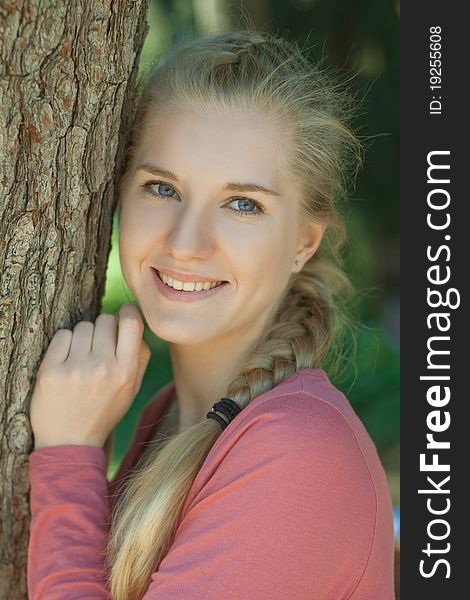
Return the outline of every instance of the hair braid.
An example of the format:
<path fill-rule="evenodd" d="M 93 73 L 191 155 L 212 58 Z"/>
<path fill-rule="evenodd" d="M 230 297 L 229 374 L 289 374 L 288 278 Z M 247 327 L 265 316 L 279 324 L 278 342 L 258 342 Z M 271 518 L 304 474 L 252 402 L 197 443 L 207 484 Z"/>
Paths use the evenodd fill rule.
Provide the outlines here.
<path fill-rule="evenodd" d="M 332 266 L 317 253 L 310 259 L 299 273 L 295 274 L 293 280 L 272 324 L 254 350 L 252 355 L 244 365 L 239 376 L 228 387 L 227 394 L 243 408 L 254 398 L 271 389 L 288 377 L 303 368 L 312 368 L 320 364 L 324 366 L 327 361 L 326 354 L 334 347 L 331 343 L 335 321 L 335 313 L 342 313 L 339 304 L 335 307 L 332 300 L 332 291 L 320 276 L 319 262 L 331 274 Z M 343 280 L 344 287 L 352 291 L 350 283 L 338 268 L 337 273 L 338 280 Z M 347 316 L 343 314 L 343 329 L 351 325 L 347 321 Z M 343 336 L 344 331 L 336 333 L 337 337 Z"/>

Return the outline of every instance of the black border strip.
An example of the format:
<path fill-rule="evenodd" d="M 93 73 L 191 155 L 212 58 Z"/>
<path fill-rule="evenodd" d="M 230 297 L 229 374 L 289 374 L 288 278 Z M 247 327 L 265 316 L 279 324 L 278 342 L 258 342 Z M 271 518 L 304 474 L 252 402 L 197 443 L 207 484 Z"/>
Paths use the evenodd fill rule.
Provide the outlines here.
<path fill-rule="evenodd" d="M 470 151 L 465 147 L 469 130 L 466 94 L 469 26 L 463 14 L 464 4 L 429 1 L 402 4 L 401 9 L 401 298 L 401 554 L 401 600 L 460 598 L 470 572 L 464 545 L 468 521 L 463 514 L 466 498 L 463 487 L 466 483 L 469 431 L 467 417 L 469 394 L 464 388 L 465 375 L 470 372 L 470 332 L 467 301 L 470 251 L 470 222 L 467 218 L 469 199 L 465 184 L 470 168 Z M 426 447 L 431 438 L 437 447 Z"/>

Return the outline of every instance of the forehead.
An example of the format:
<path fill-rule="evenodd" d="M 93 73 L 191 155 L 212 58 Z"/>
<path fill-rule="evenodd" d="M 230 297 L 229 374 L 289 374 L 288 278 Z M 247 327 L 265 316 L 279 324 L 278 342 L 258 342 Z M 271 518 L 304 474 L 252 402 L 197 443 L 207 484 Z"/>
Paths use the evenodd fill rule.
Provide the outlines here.
<path fill-rule="evenodd" d="M 252 180 L 267 187 L 274 186 L 281 187 L 285 168 L 286 140 L 279 122 L 260 111 L 219 112 L 206 110 L 179 110 L 149 117 L 143 131 L 138 154 L 138 162 L 153 162 L 177 174 L 189 176 L 200 174 L 225 181 Z"/>

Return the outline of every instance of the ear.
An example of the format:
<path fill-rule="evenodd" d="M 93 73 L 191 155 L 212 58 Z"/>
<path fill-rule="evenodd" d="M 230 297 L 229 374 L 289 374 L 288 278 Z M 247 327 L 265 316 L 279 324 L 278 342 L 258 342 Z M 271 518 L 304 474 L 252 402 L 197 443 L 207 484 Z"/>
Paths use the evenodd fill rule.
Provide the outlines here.
<path fill-rule="evenodd" d="M 295 263 L 292 272 L 299 272 L 303 266 L 315 253 L 320 245 L 327 226 L 327 224 L 322 225 L 310 223 L 306 226 L 306 230 L 300 240 L 300 244 L 295 257 Z"/>

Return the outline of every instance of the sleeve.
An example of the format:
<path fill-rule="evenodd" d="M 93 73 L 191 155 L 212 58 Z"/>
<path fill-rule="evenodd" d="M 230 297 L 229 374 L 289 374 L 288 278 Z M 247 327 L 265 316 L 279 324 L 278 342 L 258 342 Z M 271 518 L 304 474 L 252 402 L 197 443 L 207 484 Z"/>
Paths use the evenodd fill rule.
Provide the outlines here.
<path fill-rule="evenodd" d="M 183 516 L 172 545 L 153 576 L 144 600 L 220 600 L 259 600 L 264 597 L 273 600 L 333 600 L 352 598 L 366 568 L 373 543 L 376 501 L 371 478 L 353 431 L 339 411 L 324 402 L 309 403 L 310 408 L 296 413 L 297 404 L 286 401 L 279 410 L 272 410 L 267 417 L 253 418 L 244 430 L 231 433 L 237 440 L 220 461 L 207 481 L 199 481 L 199 490 Z M 378 594 L 366 600 L 390 596 Z"/>
<path fill-rule="evenodd" d="M 27 572 L 28 596 L 29 600 L 81 600 L 91 597 L 95 600 L 111 600 L 105 585 L 105 549 L 109 511 L 108 486 L 106 478 L 106 456 L 103 449 L 89 446 L 66 445 L 38 449 L 29 455 L 30 502 L 31 516 Z"/>
<path fill-rule="evenodd" d="M 108 482 L 106 476 L 114 445 L 114 432 L 107 438 L 103 449 L 84 445 L 66 445 L 41 448 L 29 454 L 30 506 L 31 516 L 27 563 L 28 599 L 33 600 L 71 600 L 88 598 L 111 600 L 106 587 L 105 566 L 105 547 L 113 499 L 118 492 L 121 477 L 115 476 L 113 481 Z M 142 435 L 139 428 L 147 425 L 152 413 L 147 405 L 141 414 L 129 448 L 122 462 L 121 475 L 125 473 L 135 460 L 140 450 L 138 443 Z"/>

